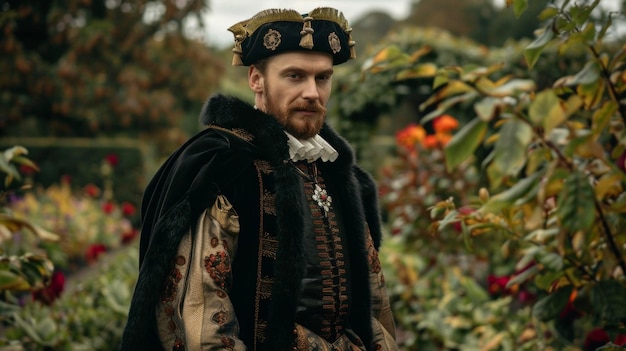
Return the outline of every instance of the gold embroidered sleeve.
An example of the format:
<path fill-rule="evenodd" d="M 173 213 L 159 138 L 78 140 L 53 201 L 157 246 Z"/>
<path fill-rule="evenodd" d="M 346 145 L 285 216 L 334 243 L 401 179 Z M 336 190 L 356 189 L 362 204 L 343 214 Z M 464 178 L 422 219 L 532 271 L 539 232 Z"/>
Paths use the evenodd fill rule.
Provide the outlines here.
<path fill-rule="evenodd" d="M 374 341 L 381 350 L 396 350 L 395 337 L 395 325 L 389 300 L 384 277 L 380 261 L 378 256 L 378 252 L 375 248 L 368 229 L 367 239 L 366 240 L 369 260 L 370 276 L 370 281 L 372 296 L 372 313 L 373 321 Z"/>
<path fill-rule="evenodd" d="M 226 197 L 219 195 L 212 207 L 205 210 L 198 220 L 196 232 L 185 236 L 178 249 L 178 262 L 183 263 L 173 275 L 179 277 L 172 292 L 174 296 L 170 309 L 164 303 L 158 313 L 160 335 L 166 349 L 172 349 L 178 344 L 184 344 L 184 350 L 246 350 L 245 346 L 239 338 L 239 325 L 228 293 L 231 288 L 233 279 L 231 268 L 238 242 L 239 228 L 239 217 Z M 171 318 L 167 321 L 168 313 Z"/>

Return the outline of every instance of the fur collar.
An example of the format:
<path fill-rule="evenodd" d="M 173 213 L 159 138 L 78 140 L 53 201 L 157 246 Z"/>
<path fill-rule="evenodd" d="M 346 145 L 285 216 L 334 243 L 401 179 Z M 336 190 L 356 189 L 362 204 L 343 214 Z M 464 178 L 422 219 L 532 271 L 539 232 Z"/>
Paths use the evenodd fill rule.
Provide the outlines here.
<path fill-rule="evenodd" d="M 214 125 L 233 130 L 244 130 L 253 137 L 253 142 L 258 148 L 264 159 L 268 160 L 273 165 L 278 165 L 289 159 L 289 151 L 287 143 L 287 137 L 284 132 L 282 125 L 272 116 L 256 109 L 251 105 L 237 98 L 219 94 L 210 98 L 204 106 L 200 115 L 201 122 L 206 125 Z M 332 166 L 338 166 L 347 171 L 354 165 L 355 157 L 352 149 L 344 138 L 341 137 L 325 122 L 319 134 L 338 151 L 339 156 Z"/>

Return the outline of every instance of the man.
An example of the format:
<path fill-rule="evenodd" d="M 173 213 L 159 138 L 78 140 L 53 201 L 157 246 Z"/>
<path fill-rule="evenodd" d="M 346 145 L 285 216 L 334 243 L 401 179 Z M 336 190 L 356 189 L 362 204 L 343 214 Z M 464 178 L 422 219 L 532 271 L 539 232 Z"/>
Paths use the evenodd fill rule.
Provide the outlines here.
<path fill-rule="evenodd" d="M 330 95 L 333 67 L 355 57 L 347 21 L 338 10 L 319 7 L 304 16 L 293 10 L 267 10 L 231 27 L 235 40 L 233 64 L 249 66 L 248 80 L 255 99 L 255 107 L 232 97 L 218 95 L 211 98 L 201 113 L 202 120 L 208 127 L 188 141 L 167 160 L 147 187 L 142 207 L 143 226 L 140 247 L 140 271 L 122 341 L 121 350 L 397 350 L 394 338 L 394 325 L 377 254 L 381 236 L 375 185 L 371 177 L 355 165 L 353 152 L 347 143 L 325 123 L 326 105 Z"/>

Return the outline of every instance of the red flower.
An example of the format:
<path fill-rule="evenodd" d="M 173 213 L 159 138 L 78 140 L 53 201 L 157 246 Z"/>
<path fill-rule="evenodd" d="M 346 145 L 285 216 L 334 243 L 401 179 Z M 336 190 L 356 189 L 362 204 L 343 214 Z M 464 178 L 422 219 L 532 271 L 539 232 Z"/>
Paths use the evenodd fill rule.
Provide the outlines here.
<path fill-rule="evenodd" d="M 96 262 L 96 261 L 100 255 L 106 252 L 107 250 L 106 246 L 103 244 L 93 244 L 87 248 L 85 255 L 85 258 L 88 263 L 92 263 Z"/>
<path fill-rule="evenodd" d="M 518 299 L 522 304 L 527 305 L 533 304 L 536 300 L 536 295 L 530 292 L 523 290 L 519 292 Z"/>
<path fill-rule="evenodd" d="M 105 162 L 111 166 L 114 167 L 119 163 L 119 158 L 117 154 L 111 153 L 105 157 Z"/>
<path fill-rule="evenodd" d="M 136 208 L 132 203 L 128 202 L 123 202 L 121 206 L 123 215 L 128 216 L 128 217 L 133 216 L 136 212 Z"/>
<path fill-rule="evenodd" d="M 39 170 L 35 167 L 30 165 L 22 164 L 21 166 L 20 164 L 19 171 L 20 173 L 27 176 L 31 176 Z"/>
<path fill-rule="evenodd" d="M 433 128 L 436 133 L 447 133 L 459 127 L 459 122 L 455 118 L 451 116 L 446 114 L 439 117 L 433 120 Z"/>
<path fill-rule="evenodd" d="M 508 276 L 500 276 L 490 275 L 487 277 L 488 291 L 492 296 L 496 296 L 505 294 L 509 292 L 506 286 L 511 278 Z"/>
<path fill-rule="evenodd" d="M 109 201 L 107 201 L 102 205 L 102 209 L 105 214 L 111 214 L 114 210 L 116 205 Z"/>
<path fill-rule="evenodd" d="M 131 228 L 123 233 L 122 236 L 121 240 L 122 244 L 126 244 L 130 242 L 135 238 L 136 238 L 138 234 L 138 230 L 134 228 Z"/>
<path fill-rule="evenodd" d="M 101 192 L 101 191 L 98 187 L 93 184 L 90 183 L 85 186 L 84 190 L 87 195 L 94 198 L 99 196 Z"/>
<path fill-rule="evenodd" d="M 618 334 L 613 342 L 613 343 L 619 346 L 625 346 L 626 344 L 626 334 Z"/>
<path fill-rule="evenodd" d="M 586 335 L 584 342 L 584 351 L 593 351 L 600 347 L 605 345 L 611 341 L 609 335 L 604 329 L 600 328 L 595 328 Z"/>
<path fill-rule="evenodd" d="M 65 280 L 65 276 L 60 271 L 55 271 L 53 274 L 49 283 L 47 286 L 32 293 L 33 299 L 38 301 L 46 305 L 52 305 L 55 300 L 60 296 L 64 288 Z"/>

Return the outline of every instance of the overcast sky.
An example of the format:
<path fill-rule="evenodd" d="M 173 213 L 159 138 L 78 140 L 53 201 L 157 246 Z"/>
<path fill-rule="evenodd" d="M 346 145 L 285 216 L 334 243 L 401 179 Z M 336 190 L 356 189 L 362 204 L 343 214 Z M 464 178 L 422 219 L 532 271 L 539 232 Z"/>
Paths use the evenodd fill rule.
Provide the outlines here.
<path fill-rule="evenodd" d="M 226 29 L 236 23 L 252 16 L 258 12 L 270 8 L 291 8 L 303 13 L 307 12 L 317 7 L 333 7 L 342 11 L 350 23 L 367 13 L 376 10 L 381 10 L 386 12 L 396 19 L 404 19 L 408 14 L 413 0 L 286 0 L 213 0 L 209 2 L 211 8 L 206 17 L 207 28 L 204 34 L 206 40 L 209 44 L 221 47 L 232 45 L 233 41 L 233 34 Z M 602 0 L 601 5 L 613 10 L 619 9 L 620 0 Z M 497 6 L 504 6 L 506 0 L 493 0 Z"/>
<path fill-rule="evenodd" d="M 398 19 L 404 18 L 409 12 L 411 0 L 286 0 L 211 0 L 210 5 L 211 9 L 207 15 L 206 22 L 208 26 L 206 36 L 209 43 L 220 47 L 233 44 L 233 34 L 227 30 L 233 24 L 251 17 L 258 12 L 270 8 L 289 8 L 304 13 L 319 7 L 333 7 L 341 10 L 350 23 L 367 13 L 376 10 L 383 10 Z"/>

